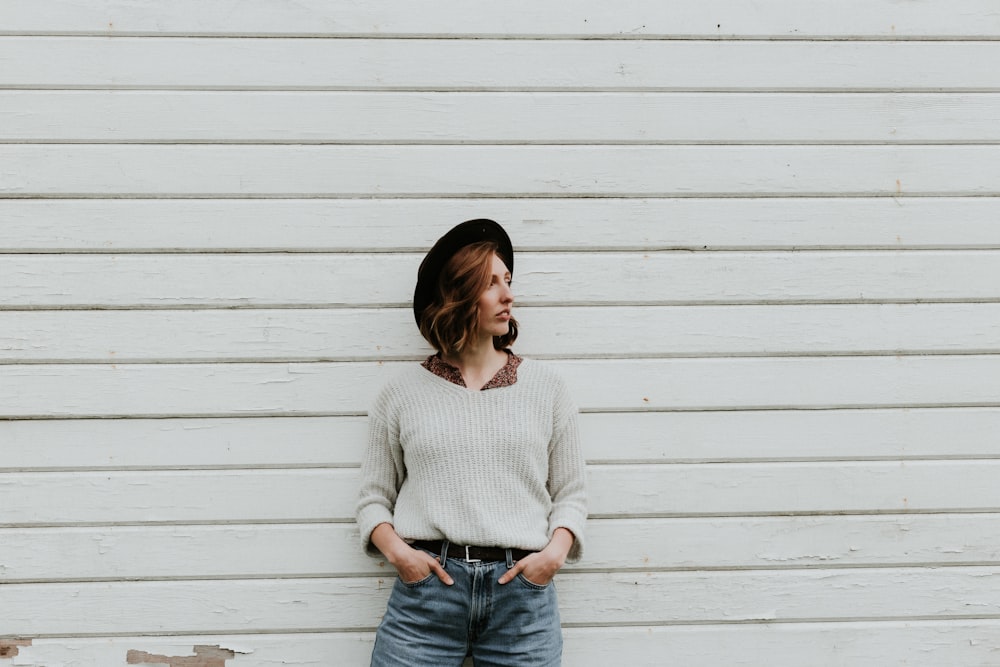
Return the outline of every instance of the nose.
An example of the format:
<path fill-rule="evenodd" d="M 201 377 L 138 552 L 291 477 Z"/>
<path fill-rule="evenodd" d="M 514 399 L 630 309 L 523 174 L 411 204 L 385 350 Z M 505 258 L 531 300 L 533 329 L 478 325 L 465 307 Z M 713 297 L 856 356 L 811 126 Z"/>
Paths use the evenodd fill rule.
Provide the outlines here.
<path fill-rule="evenodd" d="M 512 304 L 514 300 L 513 292 L 510 285 L 505 282 L 501 284 L 503 284 L 503 290 L 501 296 L 501 301 L 506 304 Z"/>

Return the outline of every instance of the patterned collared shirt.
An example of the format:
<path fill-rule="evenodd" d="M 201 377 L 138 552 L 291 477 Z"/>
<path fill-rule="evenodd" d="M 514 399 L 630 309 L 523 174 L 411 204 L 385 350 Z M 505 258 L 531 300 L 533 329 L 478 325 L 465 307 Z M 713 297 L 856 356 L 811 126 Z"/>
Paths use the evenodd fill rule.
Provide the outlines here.
<path fill-rule="evenodd" d="M 508 357 L 506 364 L 482 387 L 481 391 L 509 386 L 515 384 L 517 380 L 517 369 L 522 361 L 521 357 L 506 349 Z M 446 380 L 462 387 L 467 387 L 458 368 L 442 360 L 439 355 L 435 354 L 428 357 L 421 365 L 430 372 Z"/>

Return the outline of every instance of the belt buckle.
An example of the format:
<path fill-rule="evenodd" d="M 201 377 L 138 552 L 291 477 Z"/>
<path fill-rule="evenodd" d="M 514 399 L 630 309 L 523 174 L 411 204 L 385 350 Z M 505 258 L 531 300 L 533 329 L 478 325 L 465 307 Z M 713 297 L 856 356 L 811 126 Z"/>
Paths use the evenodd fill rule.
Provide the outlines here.
<path fill-rule="evenodd" d="M 465 544 L 464 550 L 465 548 L 465 562 L 470 563 L 475 563 L 482 562 L 481 559 L 474 559 L 470 557 L 469 550 L 469 546 Z"/>

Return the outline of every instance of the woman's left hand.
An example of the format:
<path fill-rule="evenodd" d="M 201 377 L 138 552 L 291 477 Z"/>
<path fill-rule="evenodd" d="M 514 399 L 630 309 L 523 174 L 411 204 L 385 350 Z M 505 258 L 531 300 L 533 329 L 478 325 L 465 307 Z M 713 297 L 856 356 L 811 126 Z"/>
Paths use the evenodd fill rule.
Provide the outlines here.
<path fill-rule="evenodd" d="M 502 585 L 511 581 L 519 574 L 531 583 L 540 586 L 544 586 L 548 584 L 563 565 L 575 538 L 570 530 L 561 527 L 556 529 L 549 543 L 542 551 L 531 554 L 518 561 L 515 565 L 500 577 L 498 583 Z"/>

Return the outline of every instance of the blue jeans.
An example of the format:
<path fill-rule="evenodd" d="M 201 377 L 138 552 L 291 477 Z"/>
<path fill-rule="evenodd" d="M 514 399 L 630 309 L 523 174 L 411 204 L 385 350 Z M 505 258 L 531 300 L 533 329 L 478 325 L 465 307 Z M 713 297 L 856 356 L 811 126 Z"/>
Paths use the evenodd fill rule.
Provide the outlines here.
<path fill-rule="evenodd" d="M 554 583 L 540 587 L 520 576 L 504 585 L 497 584 L 497 579 L 514 564 L 508 551 L 507 562 L 466 562 L 462 559 L 448 558 L 442 563 L 455 582 L 448 587 L 433 573 L 417 583 L 405 583 L 397 577 L 382 621 L 377 631 L 370 667 L 460 667 L 467 655 L 472 655 L 475 667 L 557 667 L 561 666 L 562 637 Z"/>

